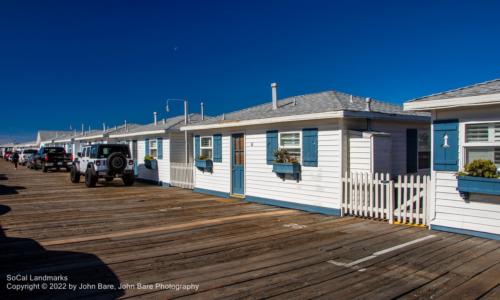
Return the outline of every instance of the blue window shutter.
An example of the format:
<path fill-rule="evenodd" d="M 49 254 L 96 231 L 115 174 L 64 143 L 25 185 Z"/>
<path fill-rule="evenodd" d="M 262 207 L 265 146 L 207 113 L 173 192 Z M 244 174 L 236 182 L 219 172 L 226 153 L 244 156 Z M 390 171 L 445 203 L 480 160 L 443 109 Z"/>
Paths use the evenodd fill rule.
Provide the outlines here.
<path fill-rule="evenodd" d="M 440 120 L 433 123 L 433 169 L 437 171 L 458 171 L 458 120 Z M 445 136 L 447 136 L 448 147 L 444 147 L 445 140 Z"/>
<path fill-rule="evenodd" d="M 216 162 L 222 162 L 222 135 L 220 134 L 216 134 L 214 135 L 213 136 L 213 161 Z"/>
<path fill-rule="evenodd" d="M 418 159 L 418 133 L 417 129 L 407 129 L 406 134 L 406 157 L 407 173 L 414 173 L 418 171 L 417 163 Z"/>
<path fill-rule="evenodd" d="M 150 147 L 149 143 L 149 139 L 145 139 L 145 155 L 150 155 L 150 150 L 149 145 Z"/>
<path fill-rule="evenodd" d="M 266 134 L 266 160 L 268 165 L 272 164 L 275 159 L 274 154 L 274 153 L 278 148 L 278 131 L 274 130 L 275 131 L 267 131 Z"/>
<path fill-rule="evenodd" d="M 318 128 L 308 128 L 307 129 L 303 129 L 302 134 L 303 139 L 302 143 L 303 147 L 302 151 L 303 161 L 303 166 L 307 166 L 318 167 Z"/>
<path fill-rule="evenodd" d="M 157 154 L 158 152 L 157 157 L 159 159 L 163 159 L 163 138 L 158 138 L 157 141 Z"/>
<path fill-rule="evenodd" d="M 198 159 L 199 159 L 200 153 L 200 137 L 201 136 L 197 135 L 194 137 L 195 153 L 195 160 Z"/>

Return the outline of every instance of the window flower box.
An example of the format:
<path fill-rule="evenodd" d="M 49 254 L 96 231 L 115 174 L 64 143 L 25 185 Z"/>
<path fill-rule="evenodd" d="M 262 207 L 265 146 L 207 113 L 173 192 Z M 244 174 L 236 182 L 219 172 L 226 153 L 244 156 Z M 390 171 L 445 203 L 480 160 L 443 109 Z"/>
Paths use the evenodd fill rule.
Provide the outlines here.
<path fill-rule="evenodd" d="M 195 167 L 202 171 L 205 171 L 212 172 L 213 168 L 213 161 L 209 159 L 203 159 L 205 160 L 197 159 L 195 161 Z"/>
<path fill-rule="evenodd" d="M 156 159 L 145 159 L 144 162 L 144 164 L 147 169 L 156 170 L 158 169 L 158 164 Z"/>
<path fill-rule="evenodd" d="M 457 190 L 461 193 L 476 193 L 494 195 L 500 195 L 500 179 L 496 178 L 490 178 L 467 176 L 458 176 L 458 186 Z"/>
<path fill-rule="evenodd" d="M 288 174 L 295 175 L 300 174 L 300 164 L 298 163 L 275 163 L 277 162 L 273 163 L 273 172 L 279 174 Z"/>

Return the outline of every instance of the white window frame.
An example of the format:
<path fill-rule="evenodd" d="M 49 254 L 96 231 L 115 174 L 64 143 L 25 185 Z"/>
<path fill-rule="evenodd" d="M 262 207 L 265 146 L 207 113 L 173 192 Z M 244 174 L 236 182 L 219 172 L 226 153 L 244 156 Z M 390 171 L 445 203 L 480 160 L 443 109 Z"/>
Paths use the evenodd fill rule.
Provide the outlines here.
<path fill-rule="evenodd" d="M 157 139 L 151 139 L 148 141 L 149 145 L 149 151 L 148 155 L 149 155 L 156 159 L 158 155 L 158 143 Z M 152 150 L 156 150 L 156 155 L 153 155 L 151 154 Z M 152 147 L 152 143 L 156 144 L 155 145 L 155 147 Z"/>
<path fill-rule="evenodd" d="M 283 132 L 279 131 L 278 134 L 278 148 L 281 149 L 295 149 L 299 148 L 300 150 L 300 159 L 299 163 L 303 164 L 302 163 L 303 157 L 303 140 L 302 131 L 285 131 Z M 281 143 L 281 138 L 282 134 L 296 134 L 298 133 L 299 135 L 299 144 L 301 144 L 297 147 L 298 146 L 289 147 L 291 146 L 282 146 Z"/>
<path fill-rule="evenodd" d="M 211 150 L 210 153 L 211 153 L 210 157 L 206 157 L 208 158 L 206 159 L 213 160 L 213 136 L 204 136 L 200 137 L 200 155 L 203 155 L 203 150 Z M 202 140 L 204 139 L 210 139 L 210 146 L 203 146 Z"/>
<path fill-rule="evenodd" d="M 462 133 L 460 137 L 462 144 L 460 148 L 461 154 L 461 169 L 463 169 L 467 163 L 467 150 L 471 148 L 500 148 L 500 141 L 494 141 L 495 129 L 495 124 L 500 123 L 500 120 L 489 120 L 487 121 L 474 121 L 462 122 L 460 128 Z M 478 142 L 467 142 L 467 126 L 475 124 L 489 124 L 488 133 L 488 141 Z"/>

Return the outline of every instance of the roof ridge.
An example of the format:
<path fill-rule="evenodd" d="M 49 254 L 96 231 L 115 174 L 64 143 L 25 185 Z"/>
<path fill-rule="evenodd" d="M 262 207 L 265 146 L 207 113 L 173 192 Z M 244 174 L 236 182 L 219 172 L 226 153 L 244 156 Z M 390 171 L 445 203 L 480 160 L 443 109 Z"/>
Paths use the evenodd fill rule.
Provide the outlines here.
<path fill-rule="evenodd" d="M 428 95 L 415 98 L 411 99 L 406 102 L 409 102 L 416 101 L 421 99 L 430 97 L 442 95 L 444 94 L 458 91 L 475 87 L 488 84 L 493 82 L 500 81 L 500 78 L 495 78 L 497 79 L 494 79 L 465 86 L 448 90 L 441 92 L 435 93 Z"/>

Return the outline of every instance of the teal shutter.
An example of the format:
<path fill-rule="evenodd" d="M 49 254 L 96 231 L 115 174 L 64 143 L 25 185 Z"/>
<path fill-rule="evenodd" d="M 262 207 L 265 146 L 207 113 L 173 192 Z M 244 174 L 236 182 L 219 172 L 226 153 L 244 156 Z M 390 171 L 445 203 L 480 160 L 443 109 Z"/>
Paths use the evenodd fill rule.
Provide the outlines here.
<path fill-rule="evenodd" d="M 407 129 L 406 134 L 406 155 L 407 173 L 414 173 L 418 171 L 417 169 L 418 153 L 418 133 L 417 129 Z"/>
<path fill-rule="evenodd" d="M 274 153 L 278 148 L 278 131 L 274 130 L 275 131 L 267 131 L 266 134 L 266 160 L 268 165 L 272 164 L 275 159 L 274 154 Z"/>
<path fill-rule="evenodd" d="M 433 123 L 433 169 L 436 171 L 458 171 L 458 120 L 440 120 Z M 444 145 L 446 141 L 448 145 Z"/>
<path fill-rule="evenodd" d="M 200 136 L 198 135 L 197 134 L 194 138 L 194 142 L 195 150 L 194 148 L 195 154 L 195 160 L 199 159 L 200 155 Z"/>
<path fill-rule="evenodd" d="M 163 138 L 157 138 L 157 154 L 158 152 L 157 157 L 159 159 L 163 159 Z"/>
<path fill-rule="evenodd" d="M 308 128 L 302 130 L 302 136 L 303 138 L 302 145 L 303 166 L 307 166 L 316 167 L 318 166 L 318 128 Z"/>
<path fill-rule="evenodd" d="M 222 135 L 220 134 L 216 134 L 214 135 L 213 136 L 213 161 L 216 162 L 222 162 Z"/>
<path fill-rule="evenodd" d="M 145 155 L 150 155 L 150 150 L 149 146 L 150 147 L 149 143 L 149 139 L 145 139 Z"/>

